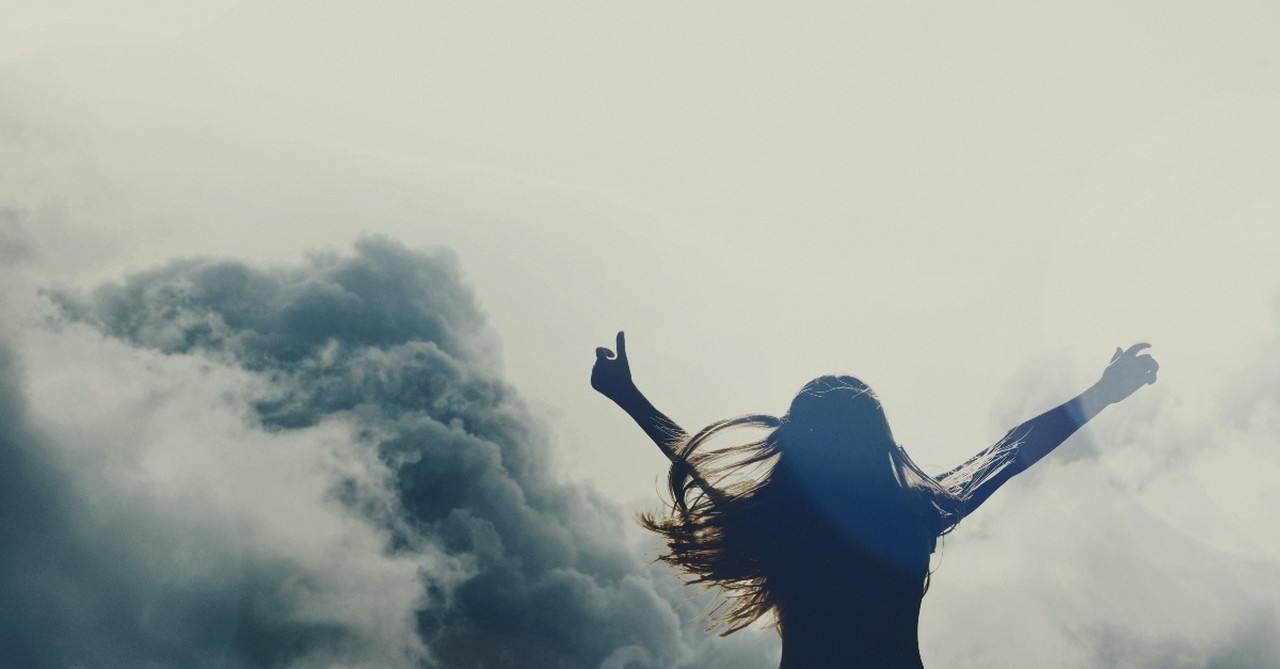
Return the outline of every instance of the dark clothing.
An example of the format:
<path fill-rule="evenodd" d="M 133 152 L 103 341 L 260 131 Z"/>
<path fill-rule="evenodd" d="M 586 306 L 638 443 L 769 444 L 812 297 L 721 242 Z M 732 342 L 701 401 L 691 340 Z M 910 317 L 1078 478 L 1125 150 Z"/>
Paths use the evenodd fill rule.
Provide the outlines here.
<path fill-rule="evenodd" d="M 920 531 L 919 524 L 908 518 L 899 504 L 894 509 L 862 496 L 848 495 L 837 503 L 861 509 L 838 520 L 827 517 L 827 504 L 813 500 L 790 504 L 784 515 L 791 520 L 776 531 L 780 550 L 765 552 L 769 564 L 767 581 L 777 607 L 783 644 L 782 669 L 809 669 L 829 667 L 921 668 L 916 631 L 933 536 Z M 869 517 L 874 522 L 858 522 Z"/>
<path fill-rule="evenodd" d="M 781 669 L 922 669 L 917 630 L 930 556 L 937 540 L 919 506 L 926 498 L 910 498 L 898 488 L 870 491 L 841 472 L 845 484 L 838 487 L 805 480 L 787 467 L 782 459 L 770 487 L 774 503 L 760 505 L 771 510 L 766 521 L 776 541 L 760 553 L 772 599 L 777 605 L 783 648 Z M 961 513 L 972 511 L 1004 482 L 1065 440 L 1081 424 L 1065 404 L 1013 429 L 1002 440 L 936 480 L 967 501 Z"/>

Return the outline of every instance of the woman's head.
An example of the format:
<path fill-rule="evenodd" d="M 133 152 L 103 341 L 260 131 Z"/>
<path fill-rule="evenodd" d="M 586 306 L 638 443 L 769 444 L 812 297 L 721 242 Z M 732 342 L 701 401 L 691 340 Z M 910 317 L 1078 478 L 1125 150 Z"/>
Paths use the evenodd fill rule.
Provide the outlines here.
<path fill-rule="evenodd" d="M 786 415 L 779 436 L 782 447 L 797 451 L 817 448 L 823 451 L 822 455 L 829 458 L 837 454 L 843 458 L 858 457 L 877 460 L 897 448 L 879 400 L 870 387 L 855 377 L 827 375 L 815 379 L 806 384 L 794 398 Z"/>
<path fill-rule="evenodd" d="M 844 521 L 850 521 L 847 510 L 854 499 L 873 500 L 879 505 L 897 503 L 907 485 L 904 474 L 905 456 L 895 441 L 878 398 L 868 386 L 857 378 L 846 376 L 821 376 L 806 384 L 796 396 L 773 437 L 779 456 L 777 464 L 779 484 L 793 493 L 802 495 Z"/>

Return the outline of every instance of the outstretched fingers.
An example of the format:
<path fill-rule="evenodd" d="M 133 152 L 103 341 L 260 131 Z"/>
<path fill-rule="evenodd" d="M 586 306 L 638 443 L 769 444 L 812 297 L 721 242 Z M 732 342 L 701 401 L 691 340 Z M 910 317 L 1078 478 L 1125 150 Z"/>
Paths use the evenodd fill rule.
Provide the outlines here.
<path fill-rule="evenodd" d="M 1147 348 L 1151 348 L 1151 344 L 1143 342 L 1134 344 L 1124 351 L 1124 356 L 1136 357 L 1137 353 Z"/>
<path fill-rule="evenodd" d="M 619 331 L 616 336 L 616 349 L 612 350 L 605 347 L 597 347 L 596 351 L 597 361 L 603 361 L 615 360 L 626 361 L 625 337 L 623 332 Z M 617 351 L 616 356 L 613 350 Z"/>

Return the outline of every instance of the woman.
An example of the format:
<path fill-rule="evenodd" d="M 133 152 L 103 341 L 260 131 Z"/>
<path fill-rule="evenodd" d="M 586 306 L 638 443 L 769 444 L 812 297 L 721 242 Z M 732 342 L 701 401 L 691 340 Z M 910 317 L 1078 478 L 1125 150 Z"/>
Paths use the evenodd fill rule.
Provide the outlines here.
<path fill-rule="evenodd" d="M 1155 381 L 1158 366 L 1140 343 L 1116 352 L 1098 382 L 1072 400 L 1014 428 L 1003 439 L 955 469 L 935 477 L 925 474 L 894 440 L 877 397 L 865 384 L 851 376 L 823 376 L 802 388 L 783 418 L 755 414 L 717 422 L 691 436 L 653 406 L 632 381 L 623 332 L 618 332 L 615 352 L 599 347 L 591 385 L 626 411 L 672 462 L 670 476 L 671 507 L 664 515 L 641 515 L 642 524 L 666 538 L 669 550 L 661 559 L 683 570 L 692 582 L 718 587 L 728 596 L 714 616 L 728 635 L 770 612 L 775 615 L 783 649 L 780 669 L 872 668 L 921 668 L 917 631 L 921 601 L 929 580 L 929 558 L 939 537 L 952 529 L 1007 480 L 1040 459 L 1103 409 Z M 707 443 L 728 430 L 750 426 L 769 430 L 762 439 L 741 445 L 711 450 Z"/>

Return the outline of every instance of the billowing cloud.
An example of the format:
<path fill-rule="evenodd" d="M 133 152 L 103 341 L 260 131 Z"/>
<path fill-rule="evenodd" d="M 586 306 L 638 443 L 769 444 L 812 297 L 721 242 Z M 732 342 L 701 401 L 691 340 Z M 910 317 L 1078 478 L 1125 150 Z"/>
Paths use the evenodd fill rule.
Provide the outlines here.
<path fill-rule="evenodd" d="M 448 251 L 416 252 L 386 238 L 365 238 L 351 254 L 317 253 L 298 266 L 262 268 L 231 260 L 181 260 L 88 290 L 49 290 L 46 323 L 9 342 L 0 359 L 2 430 L 5 586 L 0 607 L 9 655 L 25 666 L 315 666 L 574 667 L 769 666 L 777 643 L 767 631 L 713 644 L 692 621 L 701 612 L 668 574 L 643 562 L 628 536 L 625 514 L 588 486 L 558 480 L 548 432 L 500 376 L 496 340 Z"/>

